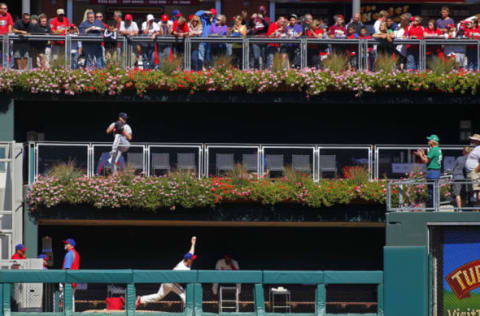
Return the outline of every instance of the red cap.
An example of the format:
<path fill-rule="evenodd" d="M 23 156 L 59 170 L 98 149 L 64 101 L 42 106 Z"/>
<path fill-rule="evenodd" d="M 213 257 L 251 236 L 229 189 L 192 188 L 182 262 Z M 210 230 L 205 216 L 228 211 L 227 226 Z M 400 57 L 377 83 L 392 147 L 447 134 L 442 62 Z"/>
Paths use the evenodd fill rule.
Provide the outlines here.
<path fill-rule="evenodd" d="M 211 8 L 213 9 L 210 9 L 211 14 L 214 16 L 218 15 L 217 14 L 217 12 L 215 8 Z"/>
<path fill-rule="evenodd" d="M 415 16 L 412 16 L 410 20 L 410 21 L 414 21 L 415 20 Z"/>
<path fill-rule="evenodd" d="M 194 15 L 192 14 L 193 15 L 189 15 L 189 21 L 191 21 L 193 19 Z"/>
<path fill-rule="evenodd" d="M 344 16 L 342 14 L 338 14 L 337 17 L 340 18 L 344 19 Z"/>
<path fill-rule="evenodd" d="M 133 19 L 132 15 L 131 14 L 127 14 L 126 16 L 125 14 L 125 21 L 132 21 Z"/>
<path fill-rule="evenodd" d="M 453 28 L 456 27 L 452 24 L 449 24 L 445 27 L 449 28 Z"/>
<path fill-rule="evenodd" d="M 161 21 L 166 22 L 168 22 L 169 18 L 167 14 L 163 14 L 161 17 Z"/>

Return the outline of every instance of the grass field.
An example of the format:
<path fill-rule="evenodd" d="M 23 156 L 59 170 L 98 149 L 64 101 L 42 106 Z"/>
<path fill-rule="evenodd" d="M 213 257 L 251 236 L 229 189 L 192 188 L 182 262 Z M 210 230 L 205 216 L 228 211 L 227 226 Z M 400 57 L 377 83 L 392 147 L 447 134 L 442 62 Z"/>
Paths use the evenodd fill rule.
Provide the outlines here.
<path fill-rule="evenodd" d="M 456 314 L 458 308 L 460 313 L 464 312 L 480 310 L 480 293 L 471 293 L 470 297 L 460 300 L 456 297 L 454 293 L 449 291 L 444 291 L 444 316 L 460 316 L 460 314 Z M 476 315 L 480 316 L 480 314 L 476 312 L 475 316 Z"/>

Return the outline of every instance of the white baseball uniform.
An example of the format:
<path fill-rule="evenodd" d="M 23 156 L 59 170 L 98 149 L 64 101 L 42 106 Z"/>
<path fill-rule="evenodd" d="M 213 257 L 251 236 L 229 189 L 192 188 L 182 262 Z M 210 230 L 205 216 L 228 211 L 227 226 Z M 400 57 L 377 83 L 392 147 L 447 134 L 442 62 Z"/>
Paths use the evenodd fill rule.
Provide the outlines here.
<path fill-rule="evenodd" d="M 113 169 L 115 172 L 117 168 L 116 164 L 120 158 L 123 152 L 129 151 L 128 150 L 130 146 L 130 143 L 125 135 L 121 134 L 115 134 L 114 137 L 114 141 L 112 147 L 111 156 L 109 162 L 113 165 Z M 131 127 L 127 124 L 125 124 L 124 129 L 128 134 L 132 135 L 132 131 Z M 109 126 L 109 128 L 113 128 L 115 126 L 115 122 Z"/>
<path fill-rule="evenodd" d="M 239 265 L 237 261 L 232 259 L 231 264 L 227 264 L 226 260 L 224 258 L 218 260 L 215 267 L 216 270 L 239 270 Z M 212 286 L 212 291 L 214 295 L 218 295 L 218 283 L 214 283 Z M 241 291 L 241 284 L 236 285 L 238 293 L 242 292 Z"/>
<path fill-rule="evenodd" d="M 142 304 L 159 302 L 162 299 L 172 291 L 179 295 L 183 303 L 185 304 L 186 300 L 185 290 L 182 286 L 176 283 L 163 283 L 160 287 L 157 293 L 140 297 L 140 303 Z M 183 260 L 177 264 L 172 270 L 191 270 L 191 267 L 186 266 Z"/>

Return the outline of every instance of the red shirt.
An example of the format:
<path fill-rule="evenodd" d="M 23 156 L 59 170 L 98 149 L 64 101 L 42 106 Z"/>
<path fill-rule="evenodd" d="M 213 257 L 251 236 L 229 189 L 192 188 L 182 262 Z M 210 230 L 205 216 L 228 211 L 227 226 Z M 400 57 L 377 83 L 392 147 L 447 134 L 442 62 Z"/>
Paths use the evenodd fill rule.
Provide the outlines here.
<path fill-rule="evenodd" d="M 347 33 L 347 31 L 345 27 L 341 26 L 335 24 L 329 28 L 329 35 L 334 35 L 335 38 L 345 38 Z"/>
<path fill-rule="evenodd" d="M 368 35 L 362 36 L 363 35 L 358 35 L 358 39 L 372 39 L 372 36 Z M 373 51 L 373 47 L 368 46 L 370 47 L 368 48 L 369 52 L 372 52 Z"/>
<path fill-rule="evenodd" d="M 426 34 L 433 35 L 442 35 L 443 33 L 443 32 L 437 29 L 438 30 L 434 30 L 427 28 L 425 28 L 424 31 Z"/>
<path fill-rule="evenodd" d="M 123 297 L 111 297 L 106 299 L 107 309 L 108 310 L 121 310 L 124 308 L 125 300 Z"/>
<path fill-rule="evenodd" d="M 407 29 L 406 33 L 407 38 L 411 38 L 415 37 L 415 39 L 423 39 L 424 37 L 424 28 L 421 26 L 420 25 L 416 26 L 410 25 Z M 413 48 L 418 49 L 418 45 L 414 45 L 408 44 L 407 46 L 407 50 L 409 48 Z"/>
<path fill-rule="evenodd" d="M 78 253 L 75 249 L 71 249 L 70 252 L 71 250 L 74 254 L 74 259 L 71 266 L 69 270 L 79 270 L 80 258 L 80 257 Z M 72 283 L 72 287 L 75 289 L 77 285 L 76 283 Z M 64 264 L 62 265 L 65 265 L 65 257 L 64 260 Z"/>
<path fill-rule="evenodd" d="M 57 35 L 65 35 L 70 25 L 70 23 L 67 17 L 63 17 L 63 21 L 60 22 L 57 16 L 50 21 L 50 27 L 53 33 Z M 64 41 L 54 41 L 53 44 L 62 45 L 64 45 Z"/>
<path fill-rule="evenodd" d="M 276 34 L 277 32 L 280 28 L 280 27 L 276 22 L 269 25 L 268 30 L 266 34 L 269 37 L 274 37 L 272 38 L 279 37 L 279 34 Z M 267 44 L 273 47 L 278 47 L 281 45 L 277 43 L 278 44 L 270 43 L 272 44 Z"/>
<path fill-rule="evenodd" d="M 5 15 L 0 15 L 0 34 L 8 34 L 9 30 L 9 26 L 13 26 L 14 24 L 13 20 L 10 14 L 10 13 L 7 12 Z"/>
<path fill-rule="evenodd" d="M 175 20 L 173 24 L 173 28 L 172 28 L 174 32 L 188 33 L 189 32 L 189 28 L 187 23 L 184 24 L 183 27 L 180 27 L 178 24 L 178 20 Z"/>
<path fill-rule="evenodd" d="M 26 259 L 26 256 L 25 255 L 21 255 L 17 253 L 16 253 L 12 255 L 11 259 L 17 260 L 21 260 Z"/>

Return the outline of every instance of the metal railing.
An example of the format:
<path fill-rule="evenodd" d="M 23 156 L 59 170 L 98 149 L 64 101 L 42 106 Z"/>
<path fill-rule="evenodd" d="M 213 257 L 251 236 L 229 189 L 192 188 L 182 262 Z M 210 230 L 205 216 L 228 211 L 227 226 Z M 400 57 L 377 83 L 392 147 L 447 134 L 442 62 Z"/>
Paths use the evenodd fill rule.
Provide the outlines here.
<path fill-rule="evenodd" d="M 368 172 L 370 180 L 379 179 L 398 179 L 407 177 L 416 172 L 426 172 L 426 165 L 419 162 L 414 153 L 418 148 L 427 149 L 426 145 L 332 145 L 310 144 L 306 145 L 254 144 L 150 143 L 133 143 L 128 152 L 123 155 L 127 165 L 136 171 L 151 176 L 161 176 L 176 170 L 189 170 L 199 177 L 207 177 L 225 175 L 237 170 L 261 177 L 273 177 L 284 176 L 289 169 L 312 177 L 313 180 L 318 181 L 323 178 L 337 178 L 342 176 L 348 168 L 361 166 Z M 81 142 L 29 142 L 30 184 L 40 175 L 48 175 L 48 171 L 56 164 L 72 161 L 89 177 L 100 174 L 98 168 L 103 155 L 107 155 L 111 150 L 111 143 Z M 443 154 L 443 170 L 448 173 L 452 170 L 457 157 L 462 155 L 463 146 L 446 145 L 441 147 Z"/>
<path fill-rule="evenodd" d="M 188 71 L 192 69 L 192 49 L 200 43 L 219 44 L 224 44 L 228 47 L 233 44 L 241 44 L 241 61 L 239 67 L 245 70 L 252 68 L 252 54 L 251 45 L 264 45 L 269 48 L 273 44 L 299 46 L 300 65 L 295 65 L 303 68 L 309 66 L 308 59 L 311 45 L 323 45 L 330 53 L 334 47 L 354 47 L 359 71 L 369 70 L 369 48 L 381 44 L 376 39 L 315 39 L 303 37 L 298 39 L 288 38 L 246 37 L 247 38 L 222 36 L 194 37 L 179 38 L 172 36 L 163 37 L 159 36 L 154 39 L 143 35 L 131 37 L 119 36 L 116 40 L 106 39 L 101 36 L 69 35 L 62 36 L 56 35 L 28 35 L 24 36 L 3 34 L 2 47 L 2 66 L 8 68 L 13 65 L 10 61 L 12 49 L 19 42 L 31 44 L 35 42 L 64 41 L 64 62 L 66 67 L 70 69 L 72 60 L 71 51 L 73 42 L 109 42 L 119 46 L 121 54 L 118 59 L 122 67 L 131 67 L 134 63 L 132 56 L 136 55 L 137 45 L 144 43 L 154 43 L 168 45 L 179 48 L 174 53 L 183 57 L 183 68 Z M 407 45 L 418 46 L 418 66 L 420 71 L 427 70 L 427 47 L 443 45 L 464 46 L 475 46 L 478 61 L 480 58 L 480 41 L 472 39 L 395 39 L 391 45 Z M 231 49 L 226 49 L 225 55 L 232 55 Z M 480 70 L 480 63 L 476 62 L 477 71 Z"/>
<path fill-rule="evenodd" d="M 183 312 L 177 313 L 151 313 L 147 315 L 178 315 L 191 316 L 212 315 L 212 313 L 206 313 L 203 309 L 202 285 L 214 283 L 228 284 L 235 283 L 254 284 L 254 312 L 248 313 L 230 313 L 234 315 L 291 315 L 296 313 L 267 313 L 264 291 L 264 286 L 280 284 L 284 285 L 295 284 L 312 285 L 316 286 L 315 305 L 315 312 L 300 314 L 306 316 L 327 316 L 327 285 L 345 284 L 352 285 L 377 285 L 377 301 L 370 304 L 377 304 L 377 313 L 361 314 L 368 316 L 376 315 L 380 316 L 384 314 L 384 300 L 383 271 L 219 271 L 197 270 L 188 271 L 156 270 L 82 270 L 78 271 L 54 270 L 43 271 L 35 270 L 0 270 L 0 294 L 1 304 L 0 315 L 64 315 L 69 316 L 74 314 L 74 294 L 72 283 L 120 284 L 125 285 L 125 297 L 126 301 L 124 314 L 130 316 L 143 313 L 136 311 L 136 285 L 158 283 L 186 283 L 186 302 Z M 61 312 L 57 303 L 53 312 L 18 313 L 12 312 L 11 296 L 13 285 L 19 283 L 63 284 L 63 309 Z"/>

